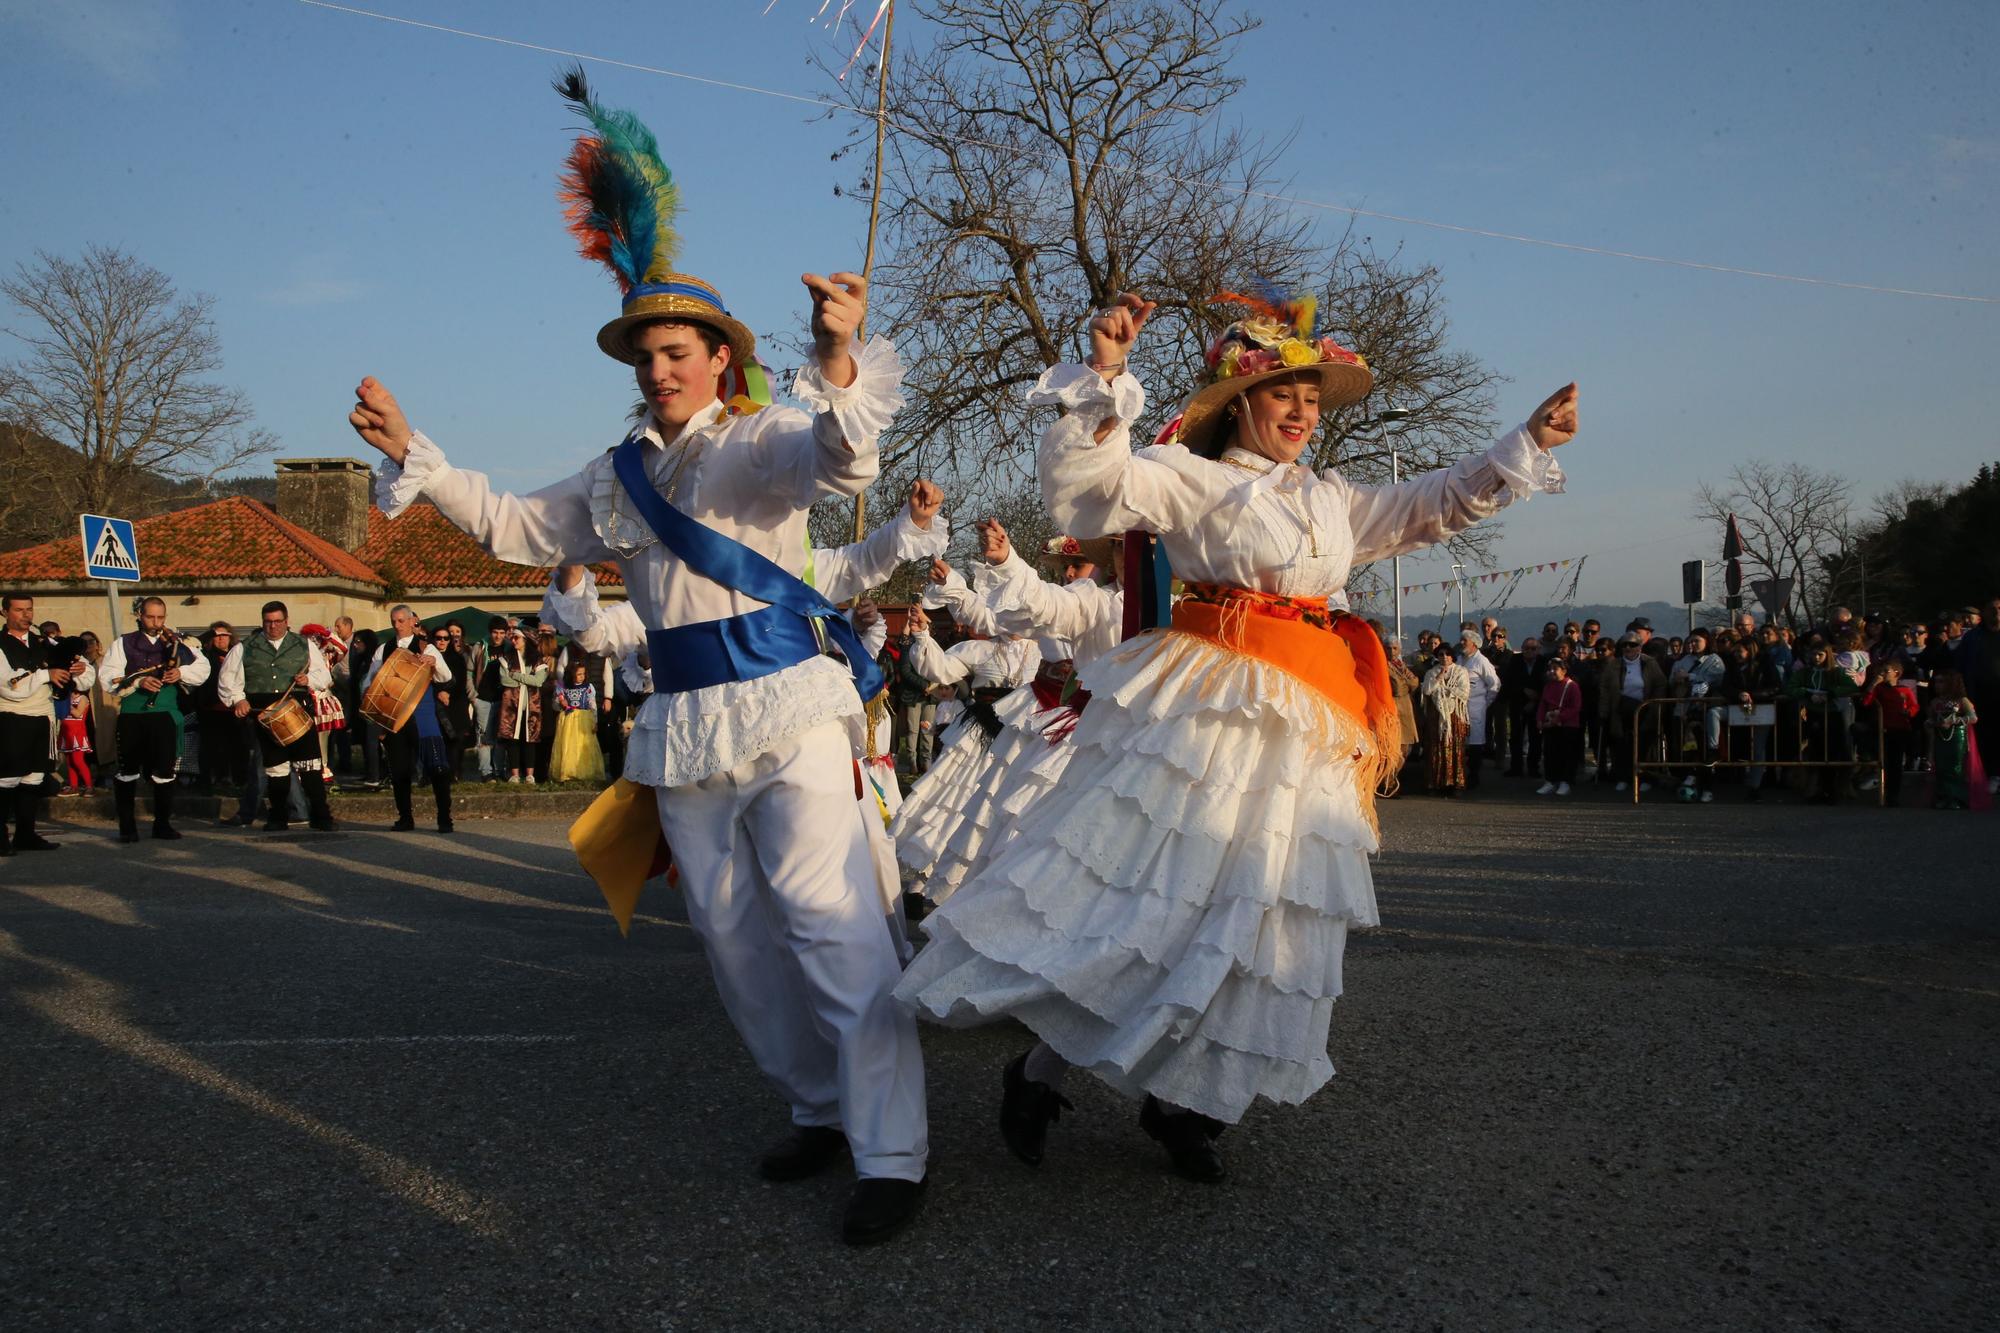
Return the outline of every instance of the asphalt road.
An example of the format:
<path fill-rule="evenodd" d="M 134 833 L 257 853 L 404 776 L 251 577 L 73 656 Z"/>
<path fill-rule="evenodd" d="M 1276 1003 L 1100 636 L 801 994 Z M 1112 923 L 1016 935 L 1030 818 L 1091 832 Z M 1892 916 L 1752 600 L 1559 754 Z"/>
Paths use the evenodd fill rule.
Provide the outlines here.
<path fill-rule="evenodd" d="M 630 941 L 619 940 L 553 822 L 467 822 L 454 840 L 364 828 L 276 837 L 194 828 L 182 843 L 118 848 L 103 827 L 68 830 L 62 852 L 0 862 L 0 1329 L 981 1328 L 1988 1329 L 1996 1322 L 2000 1114 L 2000 894 L 1993 818 L 1912 809 L 1577 804 L 1559 811 L 1516 790 L 1495 800 L 1390 804 L 1378 880 L 1386 928 L 1355 939 L 1331 1043 L 1340 1076 L 1305 1108 L 1259 1108 L 1222 1141 L 1234 1176 L 1219 1189 L 1181 1183 L 1136 1126 L 1136 1108 L 1083 1077 L 1038 1173 L 1007 1157 L 993 1126 L 1000 1067 L 1026 1040 L 1017 1028 L 926 1032 L 934 1159 L 927 1212 L 897 1243 L 853 1252 L 836 1238 L 844 1178 L 766 1186 L 751 1167 L 786 1119 L 735 1040 L 672 896 L 656 888 Z"/>

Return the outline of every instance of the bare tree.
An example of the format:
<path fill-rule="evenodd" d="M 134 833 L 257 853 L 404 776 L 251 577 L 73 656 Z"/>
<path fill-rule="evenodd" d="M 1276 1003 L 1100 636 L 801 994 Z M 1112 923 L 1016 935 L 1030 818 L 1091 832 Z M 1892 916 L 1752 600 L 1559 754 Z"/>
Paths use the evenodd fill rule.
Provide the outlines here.
<path fill-rule="evenodd" d="M 1278 198 L 1273 165 L 1282 147 L 1219 125 L 1218 115 L 1242 83 L 1227 67 L 1236 40 L 1256 25 L 1218 0 L 932 0 L 920 6 L 936 41 L 906 41 L 892 71 L 891 132 L 883 186 L 888 259 L 877 263 L 872 300 L 877 321 L 896 338 L 907 362 L 910 403 L 883 439 L 885 474 L 899 479 L 917 469 L 943 479 L 974 507 L 1029 487 L 1040 424 L 1022 394 L 1048 367 L 1085 355 L 1090 316 L 1124 290 L 1141 291 L 1160 306 L 1134 353 L 1134 371 L 1158 395 L 1194 385 L 1205 346 L 1235 312 L 1215 310 L 1209 298 L 1262 277 L 1321 294 L 1322 328 L 1367 355 L 1379 378 L 1372 400 L 1329 416 L 1317 458 L 1359 468 L 1365 481 L 1388 477 L 1383 444 L 1342 451 L 1355 426 L 1390 401 L 1414 410 L 1398 441 L 1408 471 L 1446 464 L 1488 436 L 1493 374 L 1448 346 L 1437 270 L 1405 270 L 1350 233 L 1328 247 Z M 846 92 L 869 115 L 872 101 L 859 81 Z M 1160 420 L 1171 414 L 1171 399 L 1154 399 Z M 872 142 L 872 127 L 857 132 L 853 147 Z"/>
<path fill-rule="evenodd" d="M 1730 515 L 1735 514 L 1744 547 L 1745 573 L 1752 578 L 1789 578 L 1795 581 L 1783 614 L 1794 625 L 1818 624 L 1830 608 L 1836 577 L 1846 566 L 1843 556 L 1852 539 L 1851 493 L 1847 480 L 1798 462 L 1780 463 L 1752 460 L 1736 466 L 1723 483 L 1702 482 L 1695 491 L 1693 513 L 1698 520 L 1715 524 L 1719 542 Z"/>
<path fill-rule="evenodd" d="M 0 290 L 26 319 L 5 330 L 26 349 L 21 359 L 0 366 L 0 424 L 58 442 L 76 453 L 50 477 L 39 502 L 67 515 L 79 510 L 122 514 L 144 513 L 164 497 L 159 482 L 202 483 L 276 449 L 275 438 L 252 426 L 252 412 L 243 393 L 205 380 L 221 367 L 220 345 L 210 317 L 212 297 L 179 295 L 166 275 L 116 248 L 92 246 L 76 261 L 42 253 L 0 284 Z"/>

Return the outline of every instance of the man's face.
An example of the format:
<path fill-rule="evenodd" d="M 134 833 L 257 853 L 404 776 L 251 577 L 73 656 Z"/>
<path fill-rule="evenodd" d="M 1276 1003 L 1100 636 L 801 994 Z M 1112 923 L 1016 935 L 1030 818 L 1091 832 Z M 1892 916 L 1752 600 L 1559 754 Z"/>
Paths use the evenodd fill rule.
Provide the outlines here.
<path fill-rule="evenodd" d="M 1601 623 L 1595 620 L 1588 620 L 1584 626 L 1584 632 L 1586 637 L 1593 641 L 1600 636 L 1601 628 Z"/>
<path fill-rule="evenodd" d="M 5 610 L 5 621 L 7 630 L 16 635 L 25 636 L 33 631 L 33 602 L 31 597 L 8 601 Z"/>
<path fill-rule="evenodd" d="M 263 614 L 262 619 L 263 628 L 268 638 L 275 642 L 283 638 L 288 631 L 288 615 L 286 611 L 274 610 Z"/>
<path fill-rule="evenodd" d="M 693 327 L 655 324 L 644 327 L 629 340 L 636 382 L 655 418 L 663 426 L 677 430 L 715 400 L 717 381 L 729 363 L 729 350 L 724 344 L 711 354 L 699 333 Z"/>
<path fill-rule="evenodd" d="M 1643 644 L 1650 641 L 1653 635 L 1650 627 L 1635 627 L 1632 632 L 1640 644 Z"/>
<path fill-rule="evenodd" d="M 1543 640 L 1552 642 L 1559 634 L 1558 628 L 1555 622 L 1546 622 L 1541 635 Z"/>
<path fill-rule="evenodd" d="M 148 602 L 142 606 L 138 619 L 140 627 L 147 635 L 157 637 L 165 627 L 166 617 L 166 610 L 163 604 L 156 602 Z"/>
<path fill-rule="evenodd" d="M 1754 614 L 1744 613 L 1738 616 L 1736 626 L 1739 633 L 1746 636 L 1755 632 Z"/>
<path fill-rule="evenodd" d="M 417 632 L 417 619 L 412 611 L 404 610 L 398 610 L 392 614 L 392 624 L 395 635 L 399 638 L 406 638 Z"/>
<path fill-rule="evenodd" d="M 1535 638 L 1530 638 L 1522 644 L 1522 651 L 1525 656 L 1532 659 L 1538 657 L 1541 646 L 1539 641 Z"/>
<path fill-rule="evenodd" d="M 351 638 L 354 631 L 354 623 L 351 617 L 343 616 L 336 619 L 333 627 L 337 636 L 344 640 Z"/>
<path fill-rule="evenodd" d="M 507 632 L 505 628 L 497 626 L 489 629 L 489 641 L 490 647 L 496 650 L 502 647 L 507 642 Z"/>

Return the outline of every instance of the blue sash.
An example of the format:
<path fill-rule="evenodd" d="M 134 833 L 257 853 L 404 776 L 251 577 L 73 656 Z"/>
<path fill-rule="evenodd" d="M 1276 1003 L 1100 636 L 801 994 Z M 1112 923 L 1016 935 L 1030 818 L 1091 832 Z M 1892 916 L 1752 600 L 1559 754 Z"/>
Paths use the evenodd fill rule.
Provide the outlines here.
<path fill-rule="evenodd" d="M 642 439 L 634 433 L 613 452 L 614 471 L 634 505 L 670 553 L 695 572 L 733 590 L 770 605 L 755 612 L 647 633 L 654 690 L 663 694 L 689 691 L 727 682 L 757 679 L 821 654 L 827 637 L 846 655 L 860 698 L 869 700 L 884 687 L 882 673 L 843 614 L 820 593 L 761 554 L 673 508 L 653 486 L 645 468 Z"/>

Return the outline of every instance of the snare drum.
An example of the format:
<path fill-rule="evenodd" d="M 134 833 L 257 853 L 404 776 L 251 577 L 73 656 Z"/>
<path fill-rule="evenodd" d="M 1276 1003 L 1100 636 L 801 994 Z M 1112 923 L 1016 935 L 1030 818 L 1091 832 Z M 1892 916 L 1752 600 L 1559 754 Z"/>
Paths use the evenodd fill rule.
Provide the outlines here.
<path fill-rule="evenodd" d="M 399 731 L 412 717 L 433 678 L 429 656 L 398 648 L 391 651 L 364 693 L 360 709 L 364 717 L 389 732 Z"/>
<path fill-rule="evenodd" d="M 287 697 L 259 712 L 258 720 L 280 745 L 288 747 L 311 734 L 313 727 L 311 715 L 297 699 Z"/>

